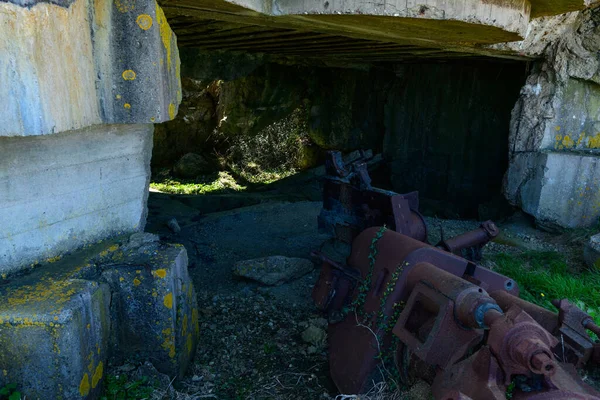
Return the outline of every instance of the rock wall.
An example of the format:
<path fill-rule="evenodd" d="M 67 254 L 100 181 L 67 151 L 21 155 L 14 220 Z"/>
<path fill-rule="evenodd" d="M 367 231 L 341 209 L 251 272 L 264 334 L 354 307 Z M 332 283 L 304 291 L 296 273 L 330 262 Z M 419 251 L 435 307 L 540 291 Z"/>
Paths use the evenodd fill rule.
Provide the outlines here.
<path fill-rule="evenodd" d="M 598 179 L 598 157 L 600 148 L 600 7 L 562 17 L 561 30 L 563 34 L 548 43 L 544 51 L 545 59 L 534 65 L 512 114 L 510 134 L 510 167 L 506 175 L 504 191 L 510 201 L 535 217 L 539 224 L 548 228 L 589 226 L 597 223 L 600 212 L 600 183 Z M 555 19 L 545 20 L 547 28 L 555 25 Z"/>
<path fill-rule="evenodd" d="M 286 64 L 263 58 L 251 58 L 223 53 L 211 54 L 183 48 L 183 71 L 190 76 L 184 79 L 184 98 L 179 116 L 173 121 L 157 126 L 153 160 L 154 166 L 172 166 L 178 158 L 191 151 L 202 153 L 214 151 L 216 137 L 234 139 L 241 136 L 252 136 L 268 125 L 286 118 L 301 106 L 308 144 L 323 150 L 331 149 L 349 151 L 362 148 L 370 148 L 383 153 L 390 170 L 392 188 L 400 192 L 419 190 L 423 196 L 442 203 L 442 209 L 454 204 L 449 215 L 477 216 L 478 205 L 489 201 L 501 191 L 502 179 L 508 164 L 508 134 L 510 114 L 525 78 L 525 64 L 506 62 L 474 62 L 404 65 L 351 69 Z M 312 157 L 314 163 L 320 162 L 319 157 Z"/>

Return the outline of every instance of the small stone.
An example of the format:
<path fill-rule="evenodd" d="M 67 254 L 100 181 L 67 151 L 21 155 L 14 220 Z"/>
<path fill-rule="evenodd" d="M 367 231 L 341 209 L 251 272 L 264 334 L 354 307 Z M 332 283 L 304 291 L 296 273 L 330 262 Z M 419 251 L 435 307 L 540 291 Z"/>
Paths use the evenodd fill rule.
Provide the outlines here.
<path fill-rule="evenodd" d="M 129 249 L 135 249 L 140 247 L 146 244 L 158 242 L 160 239 L 158 235 L 146 232 L 139 232 L 131 235 L 128 242 L 126 246 Z"/>
<path fill-rule="evenodd" d="M 307 329 L 303 331 L 302 336 L 303 341 L 304 341 L 318 347 L 324 346 L 327 337 L 327 333 L 322 329 L 311 324 Z"/>
<path fill-rule="evenodd" d="M 241 261 L 235 264 L 233 271 L 234 276 L 254 280 L 268 286 L 277 286 L 299 278 L 310 272 L 314 269 L 314 265 L 310 260 L 299 258 L 292 258 L 281 256 L 273 256 L 263 258 Z"/>
<path fill-rule="evenodd" d="M 591 268 L 600 270 L 600 234 L 596 234 L 589 239 L 584 248 L 584 258 L 587 265 Z"/>
<path fill-rule="evenodd" d="M 204 157 L 198 154 L 192 153 L 187 153 L 177 162 L 173 168 L 173 174 L 178 177 L 185 178 L 194 178 L 200 175 L 207 173 L 212 172 L 213 168 L 211 166 Z"/>
<path fill-rule="evenodd" d="M 181 227 L 180 227 L 176 218 L 171 218 L 167 223 L 168 228 L 175 233 L 179 233 L 181 231 Z"/>

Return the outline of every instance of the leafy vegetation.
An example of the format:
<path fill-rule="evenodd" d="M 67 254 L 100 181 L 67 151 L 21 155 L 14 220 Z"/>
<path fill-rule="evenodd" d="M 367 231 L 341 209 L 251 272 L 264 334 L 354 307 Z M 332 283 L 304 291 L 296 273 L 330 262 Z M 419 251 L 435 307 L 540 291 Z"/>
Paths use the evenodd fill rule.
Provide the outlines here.
<path fill-rule="evenodd" d="M 146 377 L 142 377 L 142 379 L 132 381 L 125 375 L 110 375 L 106 377 L 105 386 L 105 395 L 101 400 L 137 400 L 150 399 L 156 388 L 154 384 Z"/>
<path fill-rule="evenodd" d="M 152 188 L 164 192 L 174 194 L 202 194 L 246 190 L 255 185 L 259 186 L 274 182 L 292 175 L 303 169 L 315 166 L 320 163 L 319 157 L 322 152 L 309 138 L 305 118 L 306 109 L 299 108 L 288 116 L 271 124 L 253 135 L 228 136 L 219 131 L 215 132 L 215 139 L 217 143 L 211 158 L 216 158 L 215 164 L 222 171 L 206 176 L 200 176 L 195 179 L 176 179 L 171 176 L 168 170 L 162 171 L 153 177 Z"/>
<path fill-rule="evenodd" d="M 0 400 L 20 400 L 21 398 L 21 394 L 17 389 L 17 385 L 13 383 L 4 386 L 4 387 L 0 388 Z"/>
<path fill-rule="evenodd" d="M 556 299 L 567 298 L 585 311 L 597 321 L 600 316 L 600 273 L 588 270 L 577 272 L 569 268 L 565 256 L 557 252 L 527 252 L 520 254 L 498 254 L 491 257 L 496 265 L 496 271 L 512 278 L 520 285 L 520 296 L 526 300 L 551 310 L 556 311 L 555 307 L 551 304 L 551 300 Z"/>
<path fill-rule="evenodd" d="M 234 171 L 252 183 L 267 183 L 288 176 L 313 163 L 312 159 L 315 155 L 310 152 L 312 148 L 306 124 L 306 110 L 301 106 L 288 116 L 271 124 L 253 135 L 243 135 L 225 138 L 226 151 L 223 157 L 228 166 Z"/>

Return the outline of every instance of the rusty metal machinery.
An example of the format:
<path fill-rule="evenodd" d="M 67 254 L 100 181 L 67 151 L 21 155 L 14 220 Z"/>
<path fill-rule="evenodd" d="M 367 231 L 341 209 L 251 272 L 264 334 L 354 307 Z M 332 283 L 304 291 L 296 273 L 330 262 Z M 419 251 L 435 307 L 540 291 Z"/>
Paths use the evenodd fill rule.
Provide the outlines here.
<path fill-rule="evenodd" d="M 345 265 L 331 260 L 325 254 L 314 254 L 322 259 L 321 274 L 313 290 L 313 300 L 328 318 L 329 357 L 331 377 L 341 393 L 363 393 L 374 380 L 390 379 L 400 385 L 409 385 L 416 377 L 430 382 L 435 399 L 451 400 L 558 399 L 600 399 L 600 393 L 583 381 L 577 372 L 580 368 L 600 364 L 600 346 L 588 333 L 600 334 L 600 329 L 589 316 L 566 300 L 556 300 L 557 314 L 518 298 L 518 286 L 513 280 L 457 255 L 459 249 L 481 247 L 499 232 L 494 224 L 487 223 L 479 229 L 431 247 L 422 235 L 415 237 L 414 232 L 423 232 L 422 226 L 412 229 L 396 225 L 391 229 L 376 226 L 368 227 L 354 237 L 351 252 Z M 394 215 L 393 209 L 385 208 L 378 213 L 345 200 L 342 210 L 352 210 L 336 220 L 329 212 L 328 220 L 343 221 L 354 229 L 361 223 L 384 220 Z M 351 199 L 368 200 L 375 189 L 347 180 L 336 182 L 338 189 L 324 193 L 351 193 Z M 341 222 L 336 232 L 351 232 Z M 414 224 L 422 224 L 423 218 L 413 218 Z M 392 193 L 385 195 L 389 200 L 396 195 Z"/>

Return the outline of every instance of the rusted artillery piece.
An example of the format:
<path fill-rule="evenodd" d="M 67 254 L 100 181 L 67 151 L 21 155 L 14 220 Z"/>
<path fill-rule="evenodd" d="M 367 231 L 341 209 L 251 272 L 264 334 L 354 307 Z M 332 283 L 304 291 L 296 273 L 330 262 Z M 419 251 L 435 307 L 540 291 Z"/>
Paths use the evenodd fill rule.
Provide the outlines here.
<path fill-rule="evenodd" d="M 566 300 L 556 300 L 557 314 L 518 298 L 518 286 L 513 280 L 451 253 L 466 248 L 483 245 L 498 232 L 492 223 L 456 239 L 431 246 L 421 234 L 423 227 L 412 228 L 396 223 L 393 228 L 367 227 L 353 239 L 351 253 L 343 265 L 316 253 L 323 261 L 321 273 L 313 291 L 314 302 L 328 317 L 329 356 L 331 376 L 341 393 L 362 393 L 375 380 L 390 379 L 400 384 L 409 384 L 417 377 L 430 382 L 435 399 L 451 400 L 542 399 L 600 399 L 600 394 L 580 378 L 577 369 L 600 363 L 600 344 L 593 341 L 586 330 L 600 335 L 600 329 L 589 316 Z M 325 196 L 335 193 L 329 204 L 341 203 L 348 214 L 335 219 L 329 211 L 321 215 L 320 222 L 333 221 L 339 225 L 334 233 L 344 232 L 343 240 L 361 224 L 368 225 L 375 220 L 394 220 L 394 207 L 373 212 L 371 207 L 362 207 L 343 196 L 335 198 L 337 193 L 352 193 L 351 199 L 371 199 L 371 186 L 360 186 L 350 172 L 341 180 L 339 176 L 330 178 L 339 189 L 330 192 L 326 181 Z M 379 204 L 386 204 L 380 192 L 375 191 Z M 341 221 L 357 224 L 345 229 Z M 414 201 L 409 213 L 418 213 Z M 411 223 L 420 224 L 423 218 L 413 218 Z M 397 194 L 386 192 L 390 202 Z"/>

